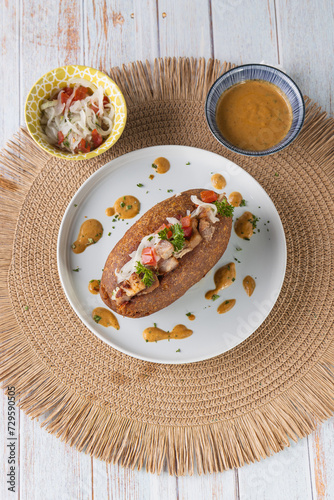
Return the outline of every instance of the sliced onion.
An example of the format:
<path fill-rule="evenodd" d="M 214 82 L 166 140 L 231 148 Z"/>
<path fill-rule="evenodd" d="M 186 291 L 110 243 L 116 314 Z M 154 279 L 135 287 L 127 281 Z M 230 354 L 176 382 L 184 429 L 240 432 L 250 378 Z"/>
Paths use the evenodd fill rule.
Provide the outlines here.
<path fill-rule="evenodd" d="M 68 83 L 71 84 L 78 84 L 85 87 L 90 88 L 94 93 L 97 89 L 96 85 L 85 79 L 77 77 L 73 77 L 75 78 L 70 79 Z"/>
<path fill-rule="evenodd" d="M 210 203 L 206 203 L 198 199 L 198 197 L 192 194 L 191 199 L 191 201 L 198 207 L 191 213 L 191 217 L 194 217 L 199 215 L 203 207 L 207 211 L 207 215 L 210 220 L 214 223 L 220 220 L 216 217 L 217 213 L 217 209 L 216 205 Z"/>
<path fill-rule="evenodd" d="M 43 111 L 50 107 L 56 106 L 57 104 L 57 100 L 50 101 L 48 100 L 46 101 L 45 101 L 41 104 L 40 109 Z"/>

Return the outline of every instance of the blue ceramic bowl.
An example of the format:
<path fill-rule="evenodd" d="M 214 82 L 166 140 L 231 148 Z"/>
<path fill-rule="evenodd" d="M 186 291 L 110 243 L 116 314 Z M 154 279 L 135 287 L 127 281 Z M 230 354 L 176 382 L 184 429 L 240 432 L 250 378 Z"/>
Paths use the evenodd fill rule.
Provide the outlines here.
<path fill-rule="evenodd" d="M 216 80 L 210 89 L 207 96 L 205 106 L 206 119 L 209 127 L 212 133 L 219 142 L 234 152 L 249 156 L 265 156 L 280 151 L 291 143 L 298 135 L 303 125 L 305 113 L 305 107 L 303 97 L 298 87 L 291 78 L 281 71 L 273 67 L 261 64 L 247 64 L 232 69 L 224 74 Z M 276 85 L 285 94 L 291 105 L 293 116 L 291 128 L 285 137 L 279 143 L 272 147 L 262 151 L 253 151 L 243 150 L 233 145 L 226 140 L 218 128 L 216 122 L 216 109 L 217 103 L 222 93 L 233 85 L 248 80 L 254 80 L 254 79 L 267 81 Z"/>

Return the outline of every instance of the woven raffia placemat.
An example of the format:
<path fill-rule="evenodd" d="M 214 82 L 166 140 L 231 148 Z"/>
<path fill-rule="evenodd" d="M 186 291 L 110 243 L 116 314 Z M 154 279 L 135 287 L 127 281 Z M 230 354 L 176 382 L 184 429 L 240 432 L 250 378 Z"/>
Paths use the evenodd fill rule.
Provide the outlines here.
<path fill-rule="evenodd" d="M 2 153 L 1 160 L 5 174 L 0 178 L 1 200 L 1 333 L 0 378 L 6 386 L 15 386 L 21 408 L 32 417 L 40 417 L 47 429 L 77 448 L 102 459 L 159 473 L 165 465 L 171 474 L 220 471 L 259 459 L 289 446 L 289 438 L 296 439 L 311 432 L 317 422 L 328 418 L 334 410 L 333 359 L 333 278 L 334 212 L 333 193 L 334 123 L 308 99 L 305 125 L 298 139 L 281 153 L 266 158 L 249 158 L 232 154 L 216 142 L 205 125 L 204 100 L 210 84 L 231 65 L 217 61 L 164 59 L 155 61 L 153 69 L 147 64 L 137 63 L 109 72 L 125 94 L 129 112 L 127 125 L 122 137 L 109 153 L 85 162 L 66 162 L 49 156 L 37 148 L 23 130 Z M 209 360 L 189 365 L 160 365 L 131 358 L 104 344 L 82 324 L 66 300 L 57 272 L 56 245 L 59 227 L 65 210 L 72 196 L 87 178 L 109 160 L 136 149 L 159 144 L 182 144 L 210 150 L 234 161 L 257 179 L 275 203 L 285 230 L 288 252 L 286 277 L 279 299 L 267 319 L 252 336 L 229 352 Z"/>

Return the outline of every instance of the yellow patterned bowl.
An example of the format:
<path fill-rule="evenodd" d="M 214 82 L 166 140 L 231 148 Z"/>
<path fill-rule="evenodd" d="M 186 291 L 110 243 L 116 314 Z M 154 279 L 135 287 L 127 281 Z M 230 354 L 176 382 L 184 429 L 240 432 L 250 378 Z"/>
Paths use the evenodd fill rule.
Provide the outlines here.
<path fill-rule="evenodd" d="M 28 95 L 25 106 L 25 119 L 28 130 L 35 142 L 44 150 L 54 156 L 68 160 L 82 160 L 95 157 L 107 151 L 120 137 L 125 127 L 127 115 L 127 109 L 124 97 L 116 83 L 105 74 L 95 69 L 86 66 L 74 65 L 60 67 L 48 72 L 37 81 L 33 86 Z M 97 148 L 90 152 L 74 154 L 60 149 L 48 143 L 42 131 L 40 122 L 41 116 L 40 104 L 44 99 L 48 99 L 55 88 L 62 88 L 67 86 L 69 80 L 74 77 L 77 77 L 85 79 L 98 86 L 103 87 L 105 93 L 114 107 L 115 112 L 114 125 L 111 133 L 107 139 Z"/>

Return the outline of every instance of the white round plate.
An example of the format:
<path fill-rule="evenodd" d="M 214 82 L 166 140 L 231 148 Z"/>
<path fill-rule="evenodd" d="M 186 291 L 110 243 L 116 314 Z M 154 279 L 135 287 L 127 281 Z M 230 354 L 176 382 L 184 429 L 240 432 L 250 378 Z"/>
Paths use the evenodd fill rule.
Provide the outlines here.
<path fill-rule="evenodd" d="M 76 193 L 66 210 L 59 232 L 57 252 L 59 275 L 68 300 L 76 313 L 86 326 L 101 339 L 113 347 L 136 358 L 159 363 L 189 363 L 211 358 L 227 351 L 246 339 L 258 328 L 268 315 L 279 295 L 286 269 L 286 241 L 281 221 L 273 203 L 261 186 L 239 166 L 219 155 L 196 148 L 170 145 L 166 146 L 156 146 L 135 151 L 115 159 L 102 167 L 87 180 Z M 105 262 L 111 250 L 128 229 L 151 207 L 174 194 L 193 188 L 213 189 L 210 181 L 212 173 L 221 173 L 227 182 L 224 190 L 228 196 L 232 191 L 239 191 L 246 201 L 246 206 L 234 209 L 234 222 L 246 209 L 260 218 L 256 231 L 250 241 L 240 239 L 232 229 L 231 237 L 226 251 L 215 267 L 198 283 L 188 290 L 186 294 L 168 307 L 148 317 L 137 319 L 127 318 L 117 315 L 121 330 L 106 328 L 92 320 L 92 312 L 95 307 L 104 305 L 99 295 L 92 295 L 88 290 L 88 282 L 93 279 L 100 279 Z M 103 237 L 97 244 L 90 246 L 81 254 L 73 254 L 71 244 L 76 240 L 81 224 L 85 221 L 85 217 L 98 219 L 104 227 Z M 140 214 L 133 219 L 115 222 L 105 215 L 105 209 L 113 205 L 118 197 L 132 194 L 141 201 Z M 236 280 L 231 286 L 219 293 L 220 298 L 214 301 L 205 299 L 205 292 L 214 288 L 213 278 L 215 270 L 231 261 L 236 263 Z M 193 335 L 185 339 L 176 339 L 147 343 L 142 336 L 143 330 L 155 323 L 166 332 L 178 324 L 183 324 L 193 330 Z M 170 160 L 171 168 L 166 174 L 156 174 L 152 166 L 154 159 L 162 155 Z M 252 296 L 248 297 L 243 288 L 242 282 L 245 275 L 251 275 L 256 280 L 256 287 Z M 217 314 L 217 307 L 226 299 L 236 299 L 235 307 L 225 314 Z M 186 315 L 190 311 L 197 317 L 191 322 Z M 154 179 L 149 179 L 149 174 L 155 174 Z"/>

